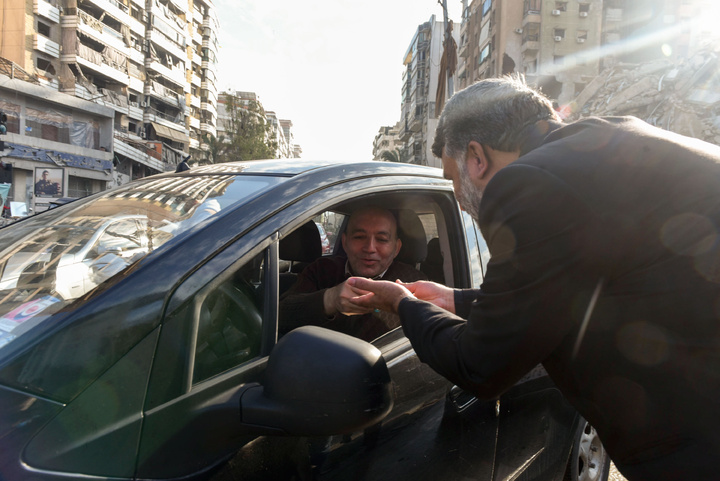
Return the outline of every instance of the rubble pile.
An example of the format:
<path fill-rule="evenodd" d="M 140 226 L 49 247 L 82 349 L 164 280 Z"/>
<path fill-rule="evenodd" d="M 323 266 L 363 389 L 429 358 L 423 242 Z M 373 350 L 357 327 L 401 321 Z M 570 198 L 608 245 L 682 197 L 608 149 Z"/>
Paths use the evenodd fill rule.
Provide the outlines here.
<path fill-rule="evenodd" d="M 629 115 L 637 117 L 651 124 L 673 132 L 697 138 L 720 145 L 720 49 L 708 47 L 687 58 L 675 63 L 668 60 L 661 60 L 640 64 L 619 64 L 605 70 L 588 84 L 570 105 L 570 114 L 566 120 L 575 120 L 582 117 Z"/>

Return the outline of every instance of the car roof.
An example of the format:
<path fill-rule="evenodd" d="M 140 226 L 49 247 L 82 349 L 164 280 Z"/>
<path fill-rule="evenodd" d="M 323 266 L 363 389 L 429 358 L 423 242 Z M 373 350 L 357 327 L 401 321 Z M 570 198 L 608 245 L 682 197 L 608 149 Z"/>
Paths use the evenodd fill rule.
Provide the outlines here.
<path fill-rule="evenodd" d="M 202 165 L 183 172 L 177 175 L 218 174 L 254 174 L 294 176 L 318 170 L 334 170 L 346 168 L 363 170 L 368 169 L 375 170 L 379 169 L 385 173 L 409 174 L 433 176 L 442 176 L 442 172 L 439 168 L 403 163 L 395 163 L 380 161 L 352 161 L 330 160 L 293 159 L 282 159 L 243 161 L 215 164 Z"/>

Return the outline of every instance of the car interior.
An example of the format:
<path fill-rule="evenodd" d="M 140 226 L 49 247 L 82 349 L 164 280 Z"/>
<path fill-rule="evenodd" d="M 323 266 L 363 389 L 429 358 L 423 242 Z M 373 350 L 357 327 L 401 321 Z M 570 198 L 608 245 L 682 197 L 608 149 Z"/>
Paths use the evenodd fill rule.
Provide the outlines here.
<path fill-rule="evenodd" d="M 320 223 L 331 238 L 331 255 L 345 256 L 340 234 L 345 230 L 350 214 L 356 209 L 372 204 L 387 208 L 394 214 L 398 222 L 398 235 L 403 243 L 396 260 L 411 265 L 425 273 L 428 278 L 436 282 L 445 283 L 447 278 L 452 286 L 452 264 L 448 255 L 447 264 L 443 255 L 443 250 L 448 251 L 449 241 L 442 210 L 438 202 L 427 194 L 396 194 L 367 198 L 355 199 L 319 213 L 307 221 L 299 228 L 281 238 L 279 245 L 279 256 L 281 260 L 280 287 L 281 295 L 293 284 L 304 267 L 322 255 L 319 232 L 313 223 Z"/>
<path fill-rule="evenodd" d="M 464 260 L 452 258 L 450 244 L 458 241 L 459 232 L 450 232 L 447 225 L 456 225 L 459 220 L 447 221 L 449 200 L 441 194 L 407 192 L 386 194 L 356 198 L 310 214 L 289 233 L 281 234 L 278 246 L 279 268 L 279 297 L 290 288 L 307 265 L 324 255 L 344 256 L 341 237 L 351 214 L 356 209 L 370 205 L 389 206 L 398 221 L 398 233 L 403 243 L 397 260 L 413 266 L 425 274 L 431 280 L 454 287 L 465 273 L 461 271 Z M 262 254 L 258 254 L 249 262 L 221 279 L 217 279 L 200 294 L 197 315 L 198 325 L 193 383 L 199 382 L 256 356 L 259 352 L 262 340 L 261 328 L 263 307 L 264 261 Z M 323 255 L 321 237 L 317 224 L 323 227 L 330 241 L 331 251 Z"/>

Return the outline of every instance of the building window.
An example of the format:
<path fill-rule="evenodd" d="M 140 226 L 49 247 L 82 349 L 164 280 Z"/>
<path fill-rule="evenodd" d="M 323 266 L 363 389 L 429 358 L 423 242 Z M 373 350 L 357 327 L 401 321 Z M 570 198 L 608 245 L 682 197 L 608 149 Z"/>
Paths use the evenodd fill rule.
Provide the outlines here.
<path fill-rule="evenodd" d="M 491 50 L 491 44 L 489 43 L 481 50 L 480 55 L 478 61 L 478 65 L 481 65 L 489 58 Z"/>
<path fill-rule="evenodd" d="M 93 193 L 92 190 L 92 180 L 90 179 L 74 176 L 69 176 L 68 183 L 68 196 L 77 198 L 84 197 Z"/>
<path fill-rule="evenodd" d="M 36 60 L 36 64 L 37 70 L 44 74 L 51 75 L 55 75 L 56 73 L 55 69 L 51 62 L 43 58 L 37 56 Z"/>
<path fill-rule="evenodd" d="M 558 10 L 564 12 L 568 11 L 567 10 L 567 2 L 555 2 L 555 6 L 554 10 Z"/>
<path fill-rule="evenodd" d="M 539 14 L 541 11 L 541 0 L 524 0 L 524 15 L 533 14 Z"/>
<path fill-rule="evenodd" d="M 37 31 L 42 35 L 49 38 L 51 37 L 51 27 L 48 25 L 38 20 L 37 25 Z"/>
<path fill-rule="evenodd" d="M 580 4 L 579 7 L 579 12 L 581 13 L 585 13 L 585 14 L 589 13 L 590 5 L 591 4 Z"/>
<path fill-rule="evenodd" d="M 490 10 L 492 6 L 492 0 L 484 0 L 484 1 L 482 9 L 482 16 L 484 17 Z"/>
<path fill-rule="evenodd" d="M 553 33 L 556 38 L 565 38 L 565 29 L 559 28 L 555 28 Z"/>
<path fill-rule="evenodd" d="M 586 30 L 577 30 L 576 34 L 576 38 L 578 43 L 584 43 L 587 41 L 588 35 L 588 31 Z"/>

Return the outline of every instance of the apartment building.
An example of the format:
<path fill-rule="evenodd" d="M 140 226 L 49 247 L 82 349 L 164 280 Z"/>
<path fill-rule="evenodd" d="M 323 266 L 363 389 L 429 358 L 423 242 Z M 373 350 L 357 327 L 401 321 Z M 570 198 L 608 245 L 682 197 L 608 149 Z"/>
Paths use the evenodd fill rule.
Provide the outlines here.
<path fill-rule="evenodd" d="M 541 88 L 547 95 L 563 104 L 570 101 L 598 72 L 600 56 L 589 51 L 601 45 L 603 10 L 603 0 L 533 0 L 513 1 L 491 0 L 474 0 L 468 5 L 464 4 L 459 46 L 458 84 L 463 88 L 483 78 L 495 77 L 514 72 L 523 72 L 529 83 Z"/>
<path fill-rule="evenodd" d="M 0 153 L 6 177 L 3 181 L 11 183 L 8 198 L 13 209 L 12 215 L 17 217 L 48 209 L 50 201 L 64 197 L 80 197 L 104 190 L 113 182 L 113 155 L 108 146 L 112 145 L 114 110 L 89 101 L 63 94 L 42 84 L 12 63 L 0 61 L 0 109 L 7 117 L 7 133 L 0 136 L 4 148 Z"/>
<path fill-rule="evenodd" d="M 717 41 L 716 15 L 718 11 L 717 3 L 713 0 L 604 0 L 603 34 L 603 66 L 610 67 L 620 62 L 631 63 L 645 62 L 661 58 L 680 63 L 699 50 L 709 42 Z"/>
<path fill-rule="evenodd" d="M 373 160 L 383 160 L 383 155 L 385 152 L 389 152 L 393 155 L 397 155 L 398 160 L 401 160 L 400 155 L 403 151 L 404 145 L 399 136 L 400 124 L 399 122 L 394 126 L 386 126 L 380 127 L 378 133 L 375 137 L 373 143 Z"/>
<path fill-rule="evenodd" d="M 114 185 L 121 184 L 132 179 L 173 169 L 184 155 L 199 153 L 204 148 L 203 135 L 214 135 L 217 121 L 217 42 L 218 20 L 211 0 L 18 0 L 5 3 L 2 10 L 3 23 L 12 27 L 3 30 L 0 55 L 26 71 L 47 88 L 110 108 L 113 112 L 114 138 L 106 147 L 113 152 L 115 162 Z"/>
<path fill-rule="evenodd" d="M 437 124 L 435 109 L 436 96 L 445 31 L 444 22 L 438 21 L 433 14 L 428 21 L 419 25 L 405 54 L 403 62 L 405 68 L 402 79 L 402 96 L 400 125 L 398 135 L 404 146 L 405 155 L 411 163 L 440 167 L 440 160 L 433 157 L 431 150 L 432 142 Z M 453 31 L 452 35 L 457 44 L 457 32 Z"/>

